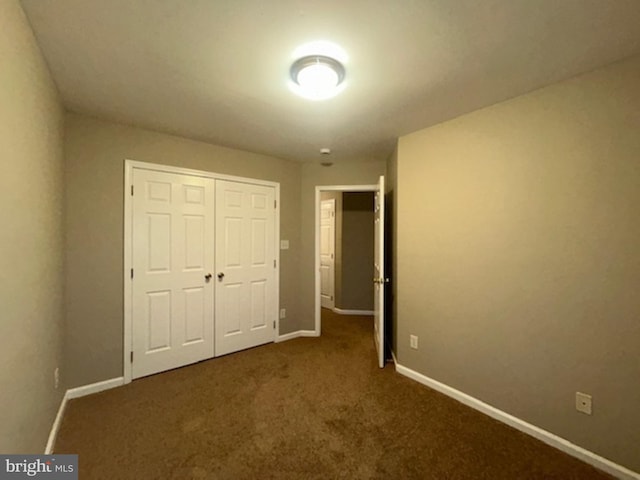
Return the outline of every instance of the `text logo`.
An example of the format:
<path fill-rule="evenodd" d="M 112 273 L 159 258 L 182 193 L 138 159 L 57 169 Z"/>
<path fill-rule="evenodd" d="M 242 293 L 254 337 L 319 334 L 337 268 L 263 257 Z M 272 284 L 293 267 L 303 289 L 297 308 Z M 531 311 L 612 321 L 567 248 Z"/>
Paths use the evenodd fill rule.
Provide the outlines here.
<path fill-rule="evenodd" d="M 0 455 L 0 480 L 37 479 L 62 480 L 78 480 L 78 455 Z"/>

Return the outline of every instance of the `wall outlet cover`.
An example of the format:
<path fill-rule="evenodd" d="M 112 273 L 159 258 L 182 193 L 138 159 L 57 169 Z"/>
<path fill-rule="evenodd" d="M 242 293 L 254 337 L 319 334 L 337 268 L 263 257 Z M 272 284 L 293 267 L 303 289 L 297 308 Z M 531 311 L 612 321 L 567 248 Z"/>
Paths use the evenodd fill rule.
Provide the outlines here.
<path fill-rule="evenodd" d="M 592 399 L 591 395 L 579 392 L 576 392 L 576 396 L 575 400 L 576 406 L 576 410 L 580 412 L 588 415 L 592 415 Z"/>

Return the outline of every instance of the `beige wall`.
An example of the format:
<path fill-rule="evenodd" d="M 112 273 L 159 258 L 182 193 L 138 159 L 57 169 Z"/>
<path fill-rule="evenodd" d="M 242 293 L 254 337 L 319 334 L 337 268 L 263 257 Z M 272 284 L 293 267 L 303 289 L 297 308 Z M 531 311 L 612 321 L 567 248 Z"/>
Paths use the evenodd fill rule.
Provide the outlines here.
<path fill-rule="evenodd" d="M 302 329 L 313 330 L 315 318 L 314 306 L 315 302 L 315 277 L 314 273 L 315 237 L 315 229 L 314 225 L 315 217 L 315 186 L 342 185 L 371 185 L 376 184 L 380 175 L 384 175 L 386 167 L 385 162 L 373 162 L 360 162 L 338 163 L 330 167 L 325 167 L 315 163 L 308 163 L 302 164 L 301 179 L 301 195 L 300 200 L 301 216 L 300 281 L 300 325 Z"/>
<path fill-rule="evenodd" d="M 398 362 L 636 471 L 640 471 L 640 294 L 640 56 L 404 137 L 399 140 L 397 193 L 398 209 Z M 593 394 L 594 412 L 591 417 L 574 411 L 575 391 Z M 420 350 L 409 349 L 409 334 L 418 334 Z"/>
<path fill-rule="evenodd" d="M 373 284 L 374 270 L 373 266 L 374 258 L 374 192 L 344 192 L 342 206 L 342 239 L 341 300 L 337 307 L 347 310 L 373 310 Z"/>
<path fill-rule="evenodd" d="M 0 147 L 2 167 L 0 178 L 0 308 L 0 453 L 42 453 L 64 390 L 53 390 L 53 373 L 56 366 L 62 366 L 63 296 L 62 172 L 63 158 L 63 113 L 56 89 L 19 3 L 12 0 L 0 1 Z"/>
<path fill-rule="evenodd" d="M 125 159 L 183 167 L 279 182 L 281 190 L 281 239 L 290 241 L 290 249 L 281 251 L 280 278 L 280 307 L 287 309 L 287 318 L 280 321 L 280 334 L 298 330 L 300 318 L 298 303 L 300 196 L 300 163 L 221 147 L 137 128 L 114 124 L 75 114 L 68 114 L 66 118 L 66 168 L 65 172 L 66 190 L 67 291 L 66 295 L 67 329 L 66 366 L 71 387 L 121 376 L 123 355 L 123 176 Z"/>

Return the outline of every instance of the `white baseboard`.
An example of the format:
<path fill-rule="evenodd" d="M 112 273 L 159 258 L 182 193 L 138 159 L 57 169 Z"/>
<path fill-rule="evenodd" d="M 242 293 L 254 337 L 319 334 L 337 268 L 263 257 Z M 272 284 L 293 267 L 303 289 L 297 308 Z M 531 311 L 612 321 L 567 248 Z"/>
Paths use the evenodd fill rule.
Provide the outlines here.
<path fill-rule="evenodd" d="M 276 340 L 276 343 L 278 343 L 290 340 L 301 337 L 316 337 L 319 335 L 313 330 L 300 330 L 281 335 L 279 335 Z"/>
<path fill-rule="evenodd" d="M 69 399 L 77 398 L 96 393 L 113 388 L 124 385 L 124 377 L 119 377 L 111 379 L 67 390 L 67 395 Z"/>
<path fill-rule="evenodd" d="M 63 396 L 48 438 L 48 440 L 45 449 L 45 455 L 49 455 L 53 453 L 57 436 L 67 404 L 68 400 L 68 390 Z"/>
<path fill-rule="evenodd" d="M 336 308 L 331 309 L 336 313 L 342 315 L 357 315 L 370 316 L 374 315 L 375 312 L 370 310 L 359 310 L 341 309 L 336 307 Z"/>
<path fill-rule="evenodd" d="M 397 369 L 398 363 L 396 355 L 392 348 L 390 349 L 393 361 L 395 366 L 396 366 L 396 371 Z"/>
<path fill-rule="evenodd" d="M 567 440 L 485 403 L 478 399 L 402 365 L 396 363 L 396 371 L 401 374 L 450 397 L 501 422 L 506 424 L 543 442 L 620 479 L 627 480 L 640 480 L 640 474 L 570 442 Z"/>
<path fill-rule="evenodd" d="M 45 448 L 45 454 L 48 455 L 53 453 L 58 432 L 69 400 L 81 397 L 113 388 L 124 385 L 124 376 L 116 378 L 67 390 L 62 399 L 55 419 L 50 432 L 47 444 Z"/>

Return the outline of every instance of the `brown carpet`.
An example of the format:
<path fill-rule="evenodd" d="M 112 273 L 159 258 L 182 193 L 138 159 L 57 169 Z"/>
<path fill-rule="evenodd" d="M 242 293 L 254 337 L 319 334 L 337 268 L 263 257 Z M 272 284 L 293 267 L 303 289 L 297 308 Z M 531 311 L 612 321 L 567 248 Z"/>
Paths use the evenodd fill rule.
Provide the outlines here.
<path fill-rule="evenodd" d="M 272 344 L 142 379 L 123 387 L 70 401 L 57 442 L 56 453 L 78 453 L 81 479 L 373 479 L 608 479 L 607 475 L 424 386 L 395 373 L 393 365 L 378 370 L 373 349 L 371 317 L 340 317 L 329 313 L 323 320 L 322 338 L 302 338 L 278 344 Z"/>

